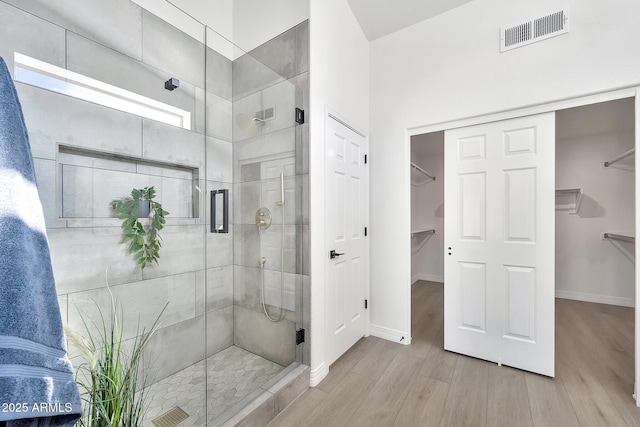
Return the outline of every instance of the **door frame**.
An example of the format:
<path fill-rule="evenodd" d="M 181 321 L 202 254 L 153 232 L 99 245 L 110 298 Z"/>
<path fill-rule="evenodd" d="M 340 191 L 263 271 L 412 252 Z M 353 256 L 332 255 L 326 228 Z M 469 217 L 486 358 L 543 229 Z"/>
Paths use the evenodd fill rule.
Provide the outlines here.
<path fill-rule="evenodd" d="M 323 127 L 325 138 L 323 145 L 324 161 L 324 181 L 323 189 L 325 198 L 332 196 L 327 193 L 327 180 L 330 175 L 326 173 L 327 167 L 327 159 L 326 144 L 328 121 L 334 120 L 363 137 L 366 145 L 365 153 L 368 158 L 370 147 L 370 139 L 368 134 L 356 125 L 347 117 L 331 107 L 326 106 L 325 110 Z M 370 240 L 368 235 L 364 239 L 363 263 L 364 279 L 364 298 L 369 301 L 369 307 L 364 310 L 364 321 L 363 336 L 367 338 L 370 334 Z M 364 185 L 363 186 L 363 202 L 365 206 L 365 211 L 363 221 L 369 229 L 370 219 L 370 173 L 369 162 L 368 160 L 363 170 Z M 327 349 L 326 342 L 330 328 L 325 327 L 328 320 L 326 305 L 324 307 L 324 323 L 323 327 L 325 336 L 325 345 L 323 351 L 323 360 L 327 362 Z M 329 250 L 323 237 L 324 256 L 327 256 Z M 323 221 L 326 222 L 327 206 L 325 202 L 323 212 Z M 326 257 L 324 262 L 325 278 L 328 267 Z M 326 304 L 326 299 L 327 286 L 325 285 L 324 289 L 325 295 L 322 297 Z"/>
<path fill-rule="evenodd" d="M 548 112 L 626 98 L 635 98 L 635 147 L 638 152 L 640 145 L 640 86 L 630 86 L 624 88 L 579 96 L 501 111 L 491 112 L 486 114 L 410 128 L 406 129 L 405 146 L 406 157 L 404 173 L 409 183 L 410 177 L 411 137 L 420 134 L 444 131 L 457 128 Z M 635 365 L 633 398 L 636 402 L 636 406 L 640 407 L 640 397 L 636 391 L 640 382 L 640 270 L 636 261 L 635 276 L 635 350 L 634 359 Z M 636 170 L 635 177 L 635 232 L 636 236 L 640 235 L 640 176 L 638 172 L 640 165 L 640 160 L 636 154 L 635 165 Z M 406 245 L 410 247 L 410 233 L 406 232 L 407 240 Z M 640 247 L 640 243 L 636 240 L 635 247 L 636 255 Z M 409 316 L 411 312 L 411 301 L 409 297 Z M 410 262 L 408 276 L 411 277 Z M 406 208 L 410 210 L 410 204 Z M 411 329 L 411 321 L 408 324 Z"/>

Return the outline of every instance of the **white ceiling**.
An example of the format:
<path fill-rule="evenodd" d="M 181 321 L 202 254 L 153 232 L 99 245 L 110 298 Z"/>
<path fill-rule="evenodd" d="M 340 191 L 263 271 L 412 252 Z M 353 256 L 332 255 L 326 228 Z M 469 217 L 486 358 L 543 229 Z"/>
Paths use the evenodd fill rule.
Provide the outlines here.
<path fill-rule="evenodd" d="M 472 0 L 402 0 L 398 1 L 380 0 L 347 0 L 355 16 L 369 41 L 373 40 L 455 8 Z"/>

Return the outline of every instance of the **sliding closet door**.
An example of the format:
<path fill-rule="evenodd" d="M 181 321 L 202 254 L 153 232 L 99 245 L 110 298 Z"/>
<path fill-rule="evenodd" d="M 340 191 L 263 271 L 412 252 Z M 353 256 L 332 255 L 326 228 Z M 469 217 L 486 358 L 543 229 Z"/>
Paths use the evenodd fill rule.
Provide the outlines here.
<path fill-rule="evenodd" d="M 555 113 L 547 113 L 452 130 L 445 133 L 445 349 L 467 355 L 549 376 L 554 376 L 554 336 L 555 188 Z"/>

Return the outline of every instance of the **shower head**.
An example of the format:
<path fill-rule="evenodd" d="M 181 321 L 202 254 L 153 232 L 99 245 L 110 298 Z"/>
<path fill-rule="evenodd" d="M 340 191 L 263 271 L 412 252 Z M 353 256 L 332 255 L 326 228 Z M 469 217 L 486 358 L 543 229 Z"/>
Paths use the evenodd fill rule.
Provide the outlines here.
<path fill-rule="evenodd" d="M 257 117 L 250 117 L 249 115 L 242 113 L 238 113 L 236 117 L 236 121 L 241 130 L 242 130 L 247 134 L 254 137 L 257 133 L 258 129 L 257 124 L 263 125 L 267 121 Z"/>

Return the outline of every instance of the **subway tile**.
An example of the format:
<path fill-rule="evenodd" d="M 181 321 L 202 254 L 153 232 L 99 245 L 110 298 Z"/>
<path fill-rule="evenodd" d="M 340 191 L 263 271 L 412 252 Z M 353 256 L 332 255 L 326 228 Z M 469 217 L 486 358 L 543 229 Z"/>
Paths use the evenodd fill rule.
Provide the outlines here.
<path fill-rule="evenodd" d="M 232 157 L 233 153 L 233 148 L 232 143 L 217 138 L 207 137 L 206 142 L 206 150 L 207 170 L 206 179 L 212 181 L 217 181 L 229 183 L 233 182 L 233 161 Z"/>
<path fill-rule="evenodd" d="M 210 356 L 233 345 L 233 341 L 234 335 L 233 331 L 234 325 L 234 319 L 233 315 L 234 309 L 232 305 L 226 307 L 214 309 L 207 312 L 207 356 Z"/>
<path fill-rule="evenodd" d="M 295 360 L 295 323 L 285 320 L 278 322 L 272 322 L 265 317 L 264 313 L 260 313 L 249 310 L 239 306 L 234 306 L 234 344 L 251 352 L 283 366 L 287 366 Z"/>
<path fill-rule="evenodd" d="M 167 78 L 174 77 L 204 89 L 205 80 L 204 76 L 205 58 L 205 50 L 203 44 L 147 11 L 143 11 L 142 29 L 143 39 L 143 61 L 152 66 L 167 72 Z"/>
<path fill-rule="evenodd" d="M 21 53 L 52 64 L 63 67 L 65 63 L 65 30 L 62 28 L 8 4 L 0 1 L 0 41 L 0 55 L 5 61 L 12 75 L 14 71 L 14 52 Z M 17 0 L 13 2 L 20 6 L 21 2 Z"/>
<path fill-rule="evenodd" d="M 16 86 L 20 97 L 34 157 L 55 160 L 58 143 L 105 152 L 139 157 L 141 155 L 142 143 L 141 137 L 142 121 L 140 117 L 30 86 L 18 82 Z"/>
<path fill-rule="evenodd" d="M 206 90 L 225 99 L 230 100 L 232 99 L 232 61 L 214 50 L 207 47 L 206 50 Z"/>
<path fill-rule="evenodd" d="M 142 9 L 134 3 L 128 0 L 111 0 L 107 2 L 100 0 L 59 0 L 53 3 L 48 0 L 3 0 L 39 17 L 104 45 L 108 46 L 134 58 L 141 59 L 142 55 Z"/>
<path fill-rule="evenodd" d="M 179 90 L 169 91 L 164 88 L 164 82 L 170 77 L 168 72 L 160 68 L 155 68 L 140 61 L 74 33 L 69 33 L 67 37 L 67 69 L 100 81 L 171 106 L 187 111 L 192 114 L 192 125 L 196 112 L 195 85 L 182 81 Z M 200 108 L 204 108 L 203 104 Z"/>

